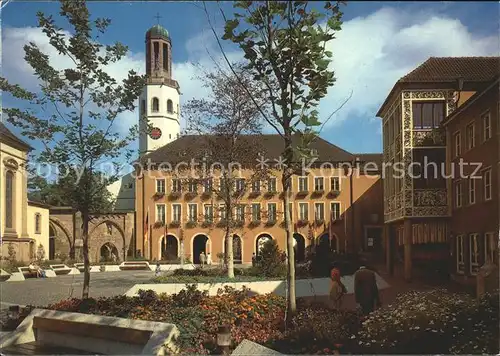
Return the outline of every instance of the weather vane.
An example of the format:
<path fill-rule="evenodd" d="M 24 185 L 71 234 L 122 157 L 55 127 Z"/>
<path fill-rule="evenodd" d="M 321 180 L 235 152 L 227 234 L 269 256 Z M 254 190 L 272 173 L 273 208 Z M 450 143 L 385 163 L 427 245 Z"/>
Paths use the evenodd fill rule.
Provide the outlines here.
<path fill-rule="evenodd" d="M 157 19 L 158 25 L 161 17 L 159 14 L 158 12 L 156 16 L 153 17 Z"/>

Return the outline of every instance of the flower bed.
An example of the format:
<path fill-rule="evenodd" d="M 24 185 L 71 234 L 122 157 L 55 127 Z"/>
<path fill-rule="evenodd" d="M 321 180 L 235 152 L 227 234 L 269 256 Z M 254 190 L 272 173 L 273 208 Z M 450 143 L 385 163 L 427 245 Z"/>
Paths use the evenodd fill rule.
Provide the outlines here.
<path fill-rule="evenodd" d="M 151 291 L 141 291 L 137 297 L 121 296 L 86 300 L 72 299 L 62 301 L 48 307 L 57 310 L 175 323 L 181 332 L 179 342 L 184 354 L 217 354 L 216 339 L 217 326 L 228 323 L 231 327 L 233 349 L 244 339 L 252 340 L 285 354 L 332 354 L 334 349 L 340 348 L 341 353 L 372 354 L 378 353 L 389 354 L 481 353 L 498 354 L 498 294 L 487 296 L 478 301 L 466 296 L 459 295 L 440 290 L 406 293 L 399 296 L 395 304 L 374 312 L 365 320 L 354 311 L 330 311 L 323 305 L 306 305 L 300 298 L 297 303 L 298 309 L 284 332 L 285 298 L 271 294 L 263 295 L 249 295 L 248 290 L 238 291 L 229 287 L 219 290 L 218 295 L 209 297 L 206 292 L 198 291 L 195 285 L 189 285 L 185 290 L 170 296 L 158 295 Z"/>

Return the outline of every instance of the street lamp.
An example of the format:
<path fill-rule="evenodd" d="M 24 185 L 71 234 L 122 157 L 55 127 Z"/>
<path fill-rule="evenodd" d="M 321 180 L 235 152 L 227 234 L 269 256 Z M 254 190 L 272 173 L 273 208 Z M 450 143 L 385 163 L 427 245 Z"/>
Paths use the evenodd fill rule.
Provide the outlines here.
<path fill-rule="evenodd" d="M 222 354 L 225 355 L 229 355 L 229 350 L 231 342 L 231 331 L 229 326 L 227 325 L 222 325 L 218 327 L 217 338 L 217 344 L 220 348 L 222 350 Z"/>

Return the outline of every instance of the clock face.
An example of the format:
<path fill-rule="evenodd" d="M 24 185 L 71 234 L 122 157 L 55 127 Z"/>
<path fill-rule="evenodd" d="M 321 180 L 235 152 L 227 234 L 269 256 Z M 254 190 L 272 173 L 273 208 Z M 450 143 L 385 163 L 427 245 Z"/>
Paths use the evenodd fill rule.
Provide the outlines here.
<path fill-rule="evenodd" d="M 161 137 L 162 133 L 160 129 L 156 127 L 153 127 L 150 133 L 150 137 L 155 140 L 159 139 Z"/>

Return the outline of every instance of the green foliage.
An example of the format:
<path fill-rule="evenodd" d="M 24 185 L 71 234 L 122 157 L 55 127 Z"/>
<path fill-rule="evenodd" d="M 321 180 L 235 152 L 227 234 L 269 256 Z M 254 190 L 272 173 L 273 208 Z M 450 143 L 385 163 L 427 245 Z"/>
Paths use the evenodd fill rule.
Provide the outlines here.
<path fill-rule="evenodd" d="M 7 258 L 9 262 L 13 263 L 16 262 L 16 251 L 14 245 L 15 244 L 9 243 L 8 246 L 8 254 Z"/>
<path fill-rule="evenodd" d="M 259 254 L 261 258 L 256 264 L 255 268 L 260 275 L 268 277 L 281 277 L 286 275 L 286 267 L 285 263 L 286 259 L 284 252 L 280 251 L 276 241 L 274 239 L 270 239 L 264 243 L 263 247 Z"/>
<path fill-rule="evenodd" d="M 37 248 L 36 255 L 36 259 L 37 261 L 41 261 L 44 260 L 45 256 L 45 251 L 43 245 L 40 243 Z"/>

